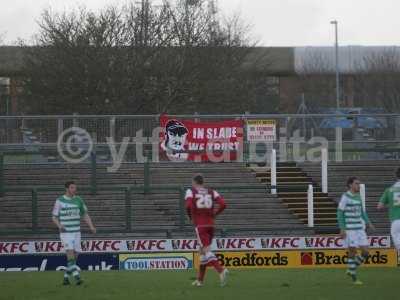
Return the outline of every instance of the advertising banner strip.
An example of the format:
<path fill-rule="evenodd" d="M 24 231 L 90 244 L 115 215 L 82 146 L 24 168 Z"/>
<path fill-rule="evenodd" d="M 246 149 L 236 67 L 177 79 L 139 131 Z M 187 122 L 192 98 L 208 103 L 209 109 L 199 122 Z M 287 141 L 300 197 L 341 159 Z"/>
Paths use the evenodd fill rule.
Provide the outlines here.
<path fill-rule="evenodd" d="M 65 255 L 4 255 L 0 257 L 0 272 L 7 271 L 65 271 L 67 264 L 67 260 Z M 78 257 L 77 264 L 81 270 L 90 271 L 100 271 L 119 270 L 119 265 L 118 254 L 82 254 Z"/>
<path fill-rule="evenodd" d="M 212 251 L 229 251 L 252 250 L 283 250 L 296 249 L 300 250 L 313 249 L 342 249 L 346 248 L 345 241 L 339 236 L 313 236 L 311 237 L 257 237 L 235 238 L 218 238 L 213 240 L 212 247 Z M 82 253 L 145 253 L 149 252 L 160 253 L 164 252 L 168 253 L 173 252 L 190 252 L 197 251 L 199 244 L 196 239 L 137 239 L 133 240 L 82 240 Z M 51 254 L 64 253 L 63 244 L 59 241 L 18 241 L 12 242 L 4 241 L 0 241 L 0 255 L 21 254 Z M 391 247 L 391 241 L 389 236 L 369 236 L 369 248 L 383 249 Z"/>
<path fill-rule="evenodd" d="M 193 268 L 193 253 L 163 253 L 161 254 L 120 254 L 119 257 L 120 266 L 120 270 L 137 271 L 164 270 L 187 270 Z"/>
<path fill-rule="evenodd" d="M 257 269 L 312 268 L 347 268 L 347 250 L 320 250 L 300 251 L 296 250 L 274 251 L 235 252 L 220 252 L 216 253 L 217 258 L 224 267 L 231 269 Z M 361 267 L 397 267 L 397 253 L 395 249 L 375 249 L 370 251 L 370 255 Z M 199 263 L 199 256 L 196 252 L 194 255 L 194 264 L 197 269 Z"/>

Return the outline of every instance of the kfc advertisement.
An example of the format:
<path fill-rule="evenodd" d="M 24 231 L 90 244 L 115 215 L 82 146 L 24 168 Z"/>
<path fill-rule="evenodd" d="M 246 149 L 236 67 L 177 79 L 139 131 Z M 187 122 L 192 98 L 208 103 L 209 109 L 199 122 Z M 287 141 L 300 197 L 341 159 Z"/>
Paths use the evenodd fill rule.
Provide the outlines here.
<path fill-rule="evenodd" d="M 197 122 L 190 120 L 179 120 L 163 114 L 160 118 L 160 125 L 162 129 L 160 136 L 160 160 L 179 161 L 220 162 L 238 161 L 241 158 L 243 145 L 243 124 L 242 120 L 231 120 L 215 122 Z"/>
<path fill-rule="evenodd" d="M 271 236 L 273 237 L 231 237 L 214 239 L 211 246 L 211 251 L 234 251 L 275 250 L 334 249 L 346 249 L 345 241 L 339 236 L 287 237 Z M 81 240 L 82 253 L 154 253 L 195 252 L 199 247 L 198 239 L 188 239 L 143 239 L 121 240 Z M 56 254 L 65 252 L 63 245 L 60 241 L 0 241 L 0 255 L 31 254 Z M 383 249 L 390 248 L 391 244 L 391 240 L 389 236 L 369 236 L 369 246 L 373 249 Z"/>

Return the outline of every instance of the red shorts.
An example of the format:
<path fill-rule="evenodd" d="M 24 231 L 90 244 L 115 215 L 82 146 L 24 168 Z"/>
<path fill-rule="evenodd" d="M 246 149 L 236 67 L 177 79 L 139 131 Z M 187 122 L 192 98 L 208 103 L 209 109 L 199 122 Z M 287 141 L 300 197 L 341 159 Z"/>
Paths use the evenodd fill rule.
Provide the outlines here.
<path fill-rule="evenodd" d="M 195 229 L 198 241 L 199 241 L 201 247 L 207 247 L 211 245 L 214 237 L 214 227 L 210 226 L 208 227 L 196 227 Z"/>

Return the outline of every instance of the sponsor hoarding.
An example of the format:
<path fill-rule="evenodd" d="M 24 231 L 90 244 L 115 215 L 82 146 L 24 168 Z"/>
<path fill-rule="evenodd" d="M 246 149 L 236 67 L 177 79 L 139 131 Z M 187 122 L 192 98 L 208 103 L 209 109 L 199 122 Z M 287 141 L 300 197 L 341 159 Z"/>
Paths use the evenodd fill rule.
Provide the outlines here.
<path fill-rule="evenodd" d="M 313 249 L 344 249 L 345 245 L 344 240 L 339 236 L 314 236 L 312 237 L 257 237 L 235 238 L 219 238 L 213 240 L 212 247 L 212 251 L 264 250 Z M 196 239 L 138 239 L 134 240 L 82 240 L 82 253 L 142 253 L 153 252 L 157 253 L 168 252 L 192 252 L 198 250 L 199 244 Z M 0 241 L 0 255 L 21 254 L 51 254 L 64 253 L 63 244 L 59 241 L 16 241 L 10 242 L 4 241 Z M 389 248 L 391 241 L 389 236 L 369 236 L 369 247 L 379 249 Z"/>
<path fill-rule="evenodd" d="M 346 268 L 347 264 L 348 254 L 346 250 L 321 250 L 319 251 L 312 251 L 300 252 L 300 267 L 305 268 Z M 397 251 L 394 249 L 374 249 L 369 251 L 369 255 L 365 262 L 363 263 L 363 267 L 397 267 Z"/>
<path fill-rule="evenodd" d="M 275 120 L 249 120 L 246 122 L 247 128 L 246 127 L 247 137 L 247 141 L 252 142 L 258 142 L 275 141 L 276 139 L 276 124 Z"/>
<path fill-rule="evenodd" d="M 222 265 L 228 268 L 253 269 L 264 268 L 270 269 L 279 268 L 347 268 L 347 250 L 322 250 L 300 251 L 295 250 L 279 251 L 265 251 L 243 252 L 219 252 L 215 254 Z M 367 259 L 362 267 L 397 267 L 397 254 L 395 249 L 371 249 Z M 199 264 L 199 256 L 196 252 L 194 256 L 194 261 L 196 268 Z"/>
<path fill-rule="evenodd" d="M 120 270 L 138 271 L 161 270 L 187 270 L 193 268 L 193 253 L 162 253 L 160 254 L 119 254 L 119 260 Z"/>
<path fill-rule="evenodd" d="M 66 270 L 67 260 L 65 255 L 5 255 L 0 257 L 0 271 L 55 271 L 53 270 L 62 271 Z M 81 270 L 94 271 L 101 271 L 118 270 L 119 267 L 118 254 L 82 254 L 78 257 L 77 264 Z"/>

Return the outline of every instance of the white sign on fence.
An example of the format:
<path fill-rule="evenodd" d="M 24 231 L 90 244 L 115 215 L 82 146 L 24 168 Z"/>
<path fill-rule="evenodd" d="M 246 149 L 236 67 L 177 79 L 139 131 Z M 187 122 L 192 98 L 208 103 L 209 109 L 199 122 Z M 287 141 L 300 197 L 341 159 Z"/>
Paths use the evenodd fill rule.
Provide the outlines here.
<path fill-rule="evenodd" d="M 275 120 L 248 120 L 247 123 L 247 141 L 252 142 L 256 142 L 275 141 L 276 139 L 276 124 Z"/>

